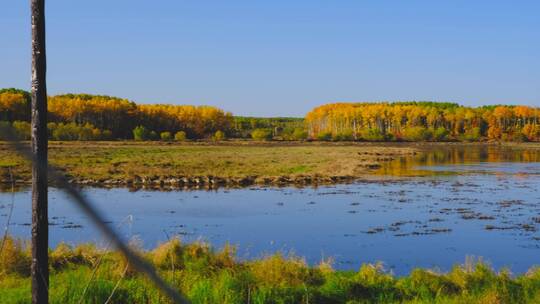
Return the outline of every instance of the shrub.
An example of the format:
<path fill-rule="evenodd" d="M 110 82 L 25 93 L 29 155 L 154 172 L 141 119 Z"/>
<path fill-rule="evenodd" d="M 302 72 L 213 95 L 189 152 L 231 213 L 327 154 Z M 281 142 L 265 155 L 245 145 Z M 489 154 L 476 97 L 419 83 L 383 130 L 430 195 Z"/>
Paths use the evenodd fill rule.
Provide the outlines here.
<path fill-rule="evenodd" d="M 74 123 L 62 124 L 64 123 L 60 123 L 56 125 L 56 127 L 52 132 L 52 136 L 53 140 L 60 140 L 64 141 L 75 140 L 79 139 L 79 130 L 78 126 Z"/>
<path fill-rule="evenodd" d="M 433 135 L 432 131 L 423 127 L 408 127 L 410 128 L 406 128 L 403 132 L 403 138 L 408 141 L 424 141 L 432 139 Z"/>
<path fill-rule="evenodd" d="M 271 140 L 272 138 L 272 133 L 270 130 L 266 129 L 256 129 L 252 131 L 251 136 L 254 140 Z"/>
<path fill-rule="evenodd" d="M 16 135 L 20 140 L 29 140 L 31 137 L 31 127 L 30 123 L 23 121 L 15 121 L 12 125 Z"/>
<path fill-rule="evenodd" d="M 433 299 L 437 296 L 445 296 L 454 295 L 460 292 L 461 288 L 455 283 L 445 276 L 428 270 L 418 269 L 414 269 L 408 277 L 401 279 L 397 285 L 402 292 L 408 297 L 412 298 L 420 296 L 419 297 L 427 299 Z"/>
<path fill-rule="evenodd" d="M 97 140 L 104 139 L 103 137 L 103 133 L 100 129 L 96 128 L 93 128 L 92 131 L 92 140 Z"/>
<path fill-rule="evenodd" d="M 47 122 L 47 126 L 48 138 L 51 139 L 53 138 L 53 131 L 57 128 L 57 124 L 53 122 L 49 122 L 48 124 Z"/>
<path fill-rule="evenodd" d="M 0 140 L 8 140 L 9 138 L 9 134 L 12 134 L 13 130 L 13 129 L 10 123 L 6 121 L 0 121 Z"/>
<path fill-rule="evenodd" d="M 104 140 L 111 140 L 112 138 L 112 132 L 109 130 L 103 130 L 101 133 L 101 138 Z"/>
<path fill-rule="evenodd" d="M 30 266 L 31 260 L 29 252 L 26 245 L 20 240 L 14 239 L 8 236 L 5 240 L 3 246 L 2 251 L 0 254 L 0 274 L 5 273 L 17 273 L 21 275 L 28 275 L 30 272 Z"/>
<path fill-rule="evenodd" d="M 530 124 L 525 124 L 525 125 L 522 130 L 522 132 L 529 141 L 533 141 L 538 139 L 540 136 L 540 126 L 531 124 L 529 123 Z"/>
<path fill-rule="evenodd" d="M 293 134 L 295 130 L 296 129 L 289 127 L 291 126 L 289 126 L 282 128 L 278 128 L 279 134 L 280 137 L 284 140 L 295 140 Z"/>
<path fill-rule="evenodd" d="M 328 141 L 332 140 L 332 133 L 330 132 L 321 132 L 317 134 L 316 138 L 320 141 Z"/>
<path fill-rule="evenodd" d="M 85 141 L 99 139 L 101 134 L 101 133 L 98 129 L 93 127 L 92 125 L 87 123 L 83 126 L 79 126 L 78 129 L 78 139 L 81 140 Z"/>
<path fill-rule="evenodd" d="M 214 254 L 213 260 L 213 264 L 218 267 L 223 268 L 231 268 L 235 267 L 237 262 L 235 258 L 237 253 L 237 248 L 234 246 L 227 243 L 227 244 L 224 245 L 222 249 Z"/>
<path fill-rule="evenodd" d="M 183 268 L 183 256 L 182 258 L 183 250 L 180 240 L 178 238 L 174 238 L 169 241 L 161 244 L 156 247 L 152 252 L 151 257 L 153 264 L 162 269 L 170 269 L 174 267 L 175 269 L 179 269 Z"/>
<path fill-rule="evenodd" d="M 52 267 L 57 270 L 67 266 L 71 264 L 75 265 L 79 264 L 83 264 L 85 259 L 83 255 L 79 252 L 74 251 L 72 247 L 68 244 L 61 242 L 63 243 L 58 244 L 54 250 L 50 251 L 50 255 L 49 262 Z"/>
<path fill-rule="evenodd" d="M 309 278 L 310 272 L 306 263 L 303 259 L 296 257 L 284 257 L 279 253 L 251 263 L 250 269 L 258 284 L 265 286 L 280 287 L 287 287 L 289 288 L 301 285 Z"/>
<path fill-rule="evenodd" d="M 512 136 L 512 141 L 517 142 L 525 142 L 529 141 L 529 139 L 526 135 L 521 132 L 515 132 Z"/>
<path fill-rule="evenodd" d="M 161 132 L 160 135 L 161 140 L 166 141 L 171 141 L 172 139 L 172 135 L 171 133 L 166 131 L 167 132 Z"/>
<path fill-rule="evenodd" d="M 384 135 L 383 136 L 384 140 L 387 141 L 394 141 L 398 140 L 395 134 L 393 133 L 388 133 Z"/>
<path fill-rule="evenodd" d="M 107 139 L 113 136 L 110 131 L 102 131 L 92 125 L 88 123 L 84 125 L 78 125 L 74 123 L 62 124 L 64 123 L 48 123 L 47 126 L 49 137 L 53 140 L 61 140 L 65 141 L 76 140 L 81 140 L 85 141 L 90 140 L 97 140 L 105 138 Z"/>
<path fill-rule="evenodd" d="M 354 138 L 352 132 L 353 131 L 345 131 L 337 133 L 331 137 L 335 141 L 350 141 L 354 140 Z"/>
<path fill-rule="evenodd" d="M 488 138 L 498 140 L 502 138 L 502 129 L 499 127 L 495 125 L 491 125 L 493 126 L 489 126 L 487 133 Z"/>
<path fill-rule="evenodd" d="M 137 126 L 133 131 L 133 135 L 135 140 L 138 141 L 150 140 L 150 133 L 148 129 L 147 129 L 143 126 Z"/>
<path fill-rule="evenodd" d="M 214 140 L 216 141 L 220 141 L 225 139 L 226 137 L 224 132 L 220 130 L 216 131 L 213 137 Z"/>
<path fill-rule="evenodd" d="M 475 127 L 466 131 L 462 136 L 463 140 L 470 141 L 476 141 L 480 140 L 481 136 L 481 131 L 479 127 Z"/>
<path fill-rule="evenodd" d="M 438 141 L 443 141 L 448 139 L 449 132 L 443 127 L 439 127 L 433 131 L 433 139 L 437 140 Z"/>
<path fill-rule="evenodd" d="M 496 275 L 492 268 L 481 260 L 477 260 L 467 257 L 465 264 L 456 266 L 447 274 L 448 278 L 457 286 L 462 289 L 478 291 L 484 288 L 492 286 Z"/>
<path fill-rule="evenodd" d="M 159 136 L 156 131 L 150 131 L 149 135 L 149 139 L 152 140 L 159 140 Z"/>
<path fill-rule="evenodd" d="M 175 137 L 174 137 L 176 141 L 185 141 L 186 139 L 186 132 L 182 131 L 178 131 L 175 135 Z"/>
<path fill-rule="evenodd" d="M 301 128 L 295 128 L 292 134 L 292 138 L 295 140 L 306 140 L 308 137 L 308 132 L 305 130 Z"/>
<path fill-rule="evenodd" d="M 363 140 L 370 141 L 383 141 L 386 139 L 384 134 L 382 133 L 380 129 L 376 128 L 370 128 L 362 131 L 360 135 Z"/>
<path fill-rule="evenodd" d="M 371 303 L 371 302 L 375 303 L 380 294 L 384 294 L 390 298 L 395 294 L 394 286 L 395 282 L 394 278 L 389 274 L 385 272 L 382 264 L 380 262 L 376 264 L 363 264 L 357 273 L 353 277 L 354 282 L 357 283 L 354 289 L 356 293 L 360 294 Z"/>

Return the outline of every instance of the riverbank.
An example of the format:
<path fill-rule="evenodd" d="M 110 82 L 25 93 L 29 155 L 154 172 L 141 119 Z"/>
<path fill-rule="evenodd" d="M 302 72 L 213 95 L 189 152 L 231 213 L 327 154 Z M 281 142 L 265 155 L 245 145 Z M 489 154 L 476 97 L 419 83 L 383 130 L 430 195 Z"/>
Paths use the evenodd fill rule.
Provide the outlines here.
<path fill-rule="evenodd" d="M 534 268 L 521 276 L 512 276 L 509 270 L 495 271 L 486 263 L 468 259 L 464 265 L 457 265 L 448 273 L 416 268 L 407 276 L 397 277 L 385 271 L 382 264 L 365 264 L 357 271 L 335 271 L 330 261 L 324 261 L 310 268 L 301 257 L 279 254 L 271 255 L 248 261 L 237 261 L 234 247 L 227 246 L 217 252 L 205 243 L 183 244 L 174 238 L 151 251 L 138 250 L 159 272 L 166 281 L 182 293 L 193 303 L 522 303 L 537 303 L 540 299 L 540 269 Z M 104 303 L 110 296 L 110 303 L 169 303 L 163 295 L 143 276 L 135 272 L 117 252 L 101 250 L 90 244 L 79 245 L 75 248 L 62 244 L 50 252 L 50 302 L 55 303 Z M 29 250 L 21 243 L 8 237 L 0 261 L 0 297 L 3 303 L 30 303 Z"/>
<path fill-rule="evenodd" d="M 390 144 L 349 144 L 317 143 L 230 141 L 218 143 L 199 142 L 183 143 L 125 142 L 51 142 L 49 146 L 50 162 L 64 169 L 73 182 L 78 184 L 100 186 L 159 186 L 194 187 L 247 186 L 255 184 L 276 185 L 303 185 L 345 182 L 367 173 L 371 170 L 380 167 L 381 163 L 403 156 L 415 154 L 416 148 Z M 31 174 L 29 164 L 13 152 L 4 144 L 0 150 L 0 165 L 2 169 L 2 183 L 10 183 L 10 170 L 18 184 L 29 183 Z"/>
<path fill-rule="evenodd" d="M 63 169 L 73 183 L 96 186 L 153 187 L 196 188 L 237 187 L 255 185 L 265 185 L 282 186 L 295 185 L 304 186 L 350 182 L 369 175 L 385 163 L 401 157 L 411 156 L 423 150 L 443 146 L 468 145 L 460 143 L 348 143 L 227 141 L 223 142 L 190 142 L 186 143 L 156 142 L 115 141 L 111 142 L 49 142 L 49 158 L 52 163 Z M 30 183 L 31 172 L 29 163 L 8 148 L 7 143 L 0 143 L 0 182 L 9 185 L 13 179 L 17 185 Z M 540 149 L 540 144 L 504 144 L 516 148 Z M 469 145 L 488 145 L 479 143 Z"/>

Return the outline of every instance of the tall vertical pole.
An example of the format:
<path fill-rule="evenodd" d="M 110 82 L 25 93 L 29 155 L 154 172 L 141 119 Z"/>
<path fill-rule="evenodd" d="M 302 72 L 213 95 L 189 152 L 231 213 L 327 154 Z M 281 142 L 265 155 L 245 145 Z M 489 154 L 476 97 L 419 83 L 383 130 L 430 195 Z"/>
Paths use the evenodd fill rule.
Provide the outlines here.
<path fill-rule="evenodd" d="M 33 159 L 32 170 L 32 256 L 31 270 L 32 290 L 32 304 L 48 304 L 48 296 L 49 275 L 48 266 L 48 198 L 47 169 L 46 165 L 48 160 L 47 151 L 47 102 L 46 79 L 46 56 L 45 33 L 45 0 L 31 0 L 32 66 L 31 88 L 32 100 L 31 104 L 32 146 Z"/>

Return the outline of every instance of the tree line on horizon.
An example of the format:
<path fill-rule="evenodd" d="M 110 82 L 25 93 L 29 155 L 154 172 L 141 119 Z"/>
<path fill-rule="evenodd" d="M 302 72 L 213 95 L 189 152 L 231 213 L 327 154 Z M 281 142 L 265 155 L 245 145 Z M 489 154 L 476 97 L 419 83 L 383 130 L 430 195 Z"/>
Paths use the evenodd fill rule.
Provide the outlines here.
<path fill-rule="evenodd" d="M 48 97 L 49 122 L 48 127 L 51 139 L 64 140 L 138 139 L 145 140 L 159 139 L 161 134 L 181 135 L 185 138 L 198 139 L 212 136 L 219 132 L 225 132 L 231 128 L 232 114 L 211 106 L 174 105 L 162 104 L 137 104 L 126 99 L 102 95 L 76 94 L 65 94 Z M 25 122 L 30 122 L 30 97 L 27 91 L 15 89 L 2 89 L 0 93 L 0 121 L 10 122 L 19 134 L 25 134 Z"/>
<path fill-rule="evenodd" d="M 538 107 L 499 105 L 495 106 L 467 107 L 452 103 L 424 102 L 336 103 L 319 106 L 308 113 L 305 118 L 278 117 L 269 118 L 234 116 L 230 113 L 211 106 L 156 104 L 139 104 L 125 99 L 103 95 L 75 94 L 65 94 L 48 97 L 49 122 L 48 127 L 50 140 L 107 140 L 124 139 L 147 140 L 167 140 L 207 139 L 222 140 L 226 138 L 251 138 L 258 140 L 379 141 L 472 141 L 489 140 L 512 141 L 540 141 L 540 112 Z M 30 94 L 24 90 L 14 89 L 0 89 L 0 128 L 12 128 L 21 139 L 28 139 L 30 135 Z"/>
<path fill-rule="evenodd" d="M 384 102 L 382 103 L 338 103 L 328 104 L 317 107 L 308 113 L 305 121 L 310 137 L 322 140 L 351 140 L 384 141 L 472 141 L 488 140 L 511 141 L 540 141 L 540 111 L 539 107 L 500 105 L 473 107 L 462 106 L 454 103 L 420 102 Z"/>

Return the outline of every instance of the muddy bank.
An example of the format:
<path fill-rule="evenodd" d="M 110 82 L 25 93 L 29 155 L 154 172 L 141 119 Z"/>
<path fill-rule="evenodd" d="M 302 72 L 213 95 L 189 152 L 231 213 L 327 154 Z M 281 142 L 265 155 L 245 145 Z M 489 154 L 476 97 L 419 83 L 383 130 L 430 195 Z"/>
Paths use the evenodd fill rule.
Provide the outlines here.
<path fill-rule="evenodd" d="M 207 145 L 194 144 L 164 145 L 124 142 L 107 143 L 95 142 L 90 144 L 74 143 L 51 143 L 50 148 L 50 161 L 63 170 L 73 184 L 103 187 L 198 189 L 213 189 L 221 187 L 239 188 L 255 185 L 274 186 L 311 186 L 348 183 L 378 175 L 407 177 L 442 174 L 414 169 L 419 167 L 480 162 L 540 162 L 540 150 L 537 144 L 500 145 L 493 143 L 351 143 L 282 144 L 234 143 Z M 13 179 L 16 185 L 29 185 L 31 176 L 30 164 L 8 150 L 0 149 L 0 189 L 9 188 Z"/>
<path fill-rule="evenodd" d="M 330 145 L 298 146 L 291 147 L 273 146 L 263 147 L 259 145 L 247 146 L 233 145 L 225 146 L 168 146 L 164 147 L 125 146 L 117 145 L 113 148 L 103 145 L 85 147 L 79 150 L 74 147 L 51 147 L 51 162 L 61 169 L 73 184 L 103 187 L 158 188 L 194 188 L 245 187 L 255 185 L 280 186 L 304 186 L 348 183 L 372 174 L 386 163 L 418 154 L 418 149 L 404 146 L 400 147 L 383 145 L 348 145 Z M 13 166 L 0 166 L 0 183 L 6 189 L 13 181 L 18 185 L 30 184 L 31 172 L 27 162 L 17 160 L 14 155 L 5 155 L 13 159 Z"/>
<path fill-rule="evenodd" d="M 335 256 L 336 269 L 358 269 L 362 262 L 384 260 L 392 271 L 403 273 L 410 271 L 410 266 L 441 267 L 448 269 L 465 256 L 483 256 L 498 267 L 507 266 L 522 272 L 537 260 L 540 247 L 540 203 L 539 175 L 530 173 L 540 172 L 540 163 L 485 163 L 475 164 L 472 173 L 416 178 L 388 176 L 383 177 L 367 176 L 350 184 L 293 187 L 259 186 L 240 187 L 224 186 L 218 190 L 208 189 L 207 185 L 195 185 L 177 190 L 181 181 L 175 181 L 174 177 L 150 178 L 139 176 L 136 185 L 111 185 L 106 188 L 82 187 L 86 196 L 104 213 L 106 222 L 127 237 L 137 235 L 148 248 L 175 235 L 187 243 L 203 238 L 215 244 L 234 244 L 248 249 L 239 256 L 258 256 L 267 252 L 292 250 L 305 256 L 309 263 L 319 264 L 321 257 Z M 81 242 L 98 239 L 99 232 L 59 189 L 52 187 L 50 191 L 51 244 L 62 242 Z M 16 206 L 10 231 L 17 235 L 29 235 L 31 191 L 27 188 L 13 196 L 9 193 L 0 193 L 0 221 L 7 219 L 11 206 Z M 198 176 L 207 184 L 212 180 L 211 176 Z M 264 179 L 253 176 L 248 180 L 251 184 Z M 461 164 L 449 165 L 459 171 L 465 170 Z M 496 167 L 496 174 L 481 173 Z M 165 183 L 167 178 L 178 186 L 170 186 Z M 362 259 L 358 261 L 358 252 L 362 252 Z M 480 165 L 487 170 L 477 170 Z"/>
<path fill-rule="evenodd" d="M 302 187 L 337 184 L 345 184 L 354 182 L 363 179 L 363 176 L 307 176 L 289 176 L 261 177 L 257 176 L 235 177 L 228 178 L 212 176 L 195 176 L 189 177 L 185 176 L 151 177 L 137 176 L 127 179 L 77 179 L 75 178 L 68 180 L 73 184 L 84 186 L 100 187 L 109 188 L 124 187 L 138 189 L 208 189 L 229 188 L 240 188 L 252 186 L 267 186 L 284 187 L 291 186 Z M 29 186 L 32 182 L 28 180 L 15 180 L 15 187 L 18 188 Z M 0 189 L 5 191 L 11 189 L 11 183 L 5 182 L 0 185 Z M 54 180 L 49 183 L 54 186 Z"/>

